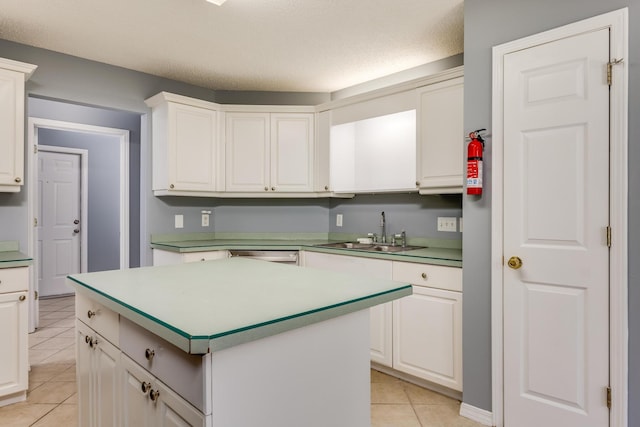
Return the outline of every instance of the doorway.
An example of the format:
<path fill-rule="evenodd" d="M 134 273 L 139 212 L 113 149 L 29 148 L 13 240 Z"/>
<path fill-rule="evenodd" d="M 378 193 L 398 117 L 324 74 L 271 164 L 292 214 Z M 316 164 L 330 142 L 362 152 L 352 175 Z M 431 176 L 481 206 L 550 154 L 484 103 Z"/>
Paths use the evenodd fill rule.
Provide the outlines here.
<path fill-rule="evenodd" d="M 88 251 L 80 265 L 80 272 L 98 271 L 108 269 L 129 268 L 129 131 L 126 130 L 37 118 L 29 118 L 28 127 L 28 141 L 33 150 L 28 150 L 28 163 L 31 176 L 28 197 L 28 211 L 36 225 L 38 217 L 40 201 L 37 197 L 39 192 L 35 185 L 39 180 L 39 147 L 45 140 L 50 145 L 87 149 L 89 153 L 86 170 L 88 175 L 86 188 L 87 214 L 86 220 L 80 219 L 78 233 L 85 244 L 80 246 Z M 49 261 L 42 259 L 47 254 L 38 251 L 38 227 L 32 227 L 29 233 L 29 254 L 34 257 L 34 266 L 30 279 L 30 302 L 29 328 L 32 332 L 38 325 L 38 280 L 36 276 Z"/>
<path fill-rule="evenodd" d="M 513 42 L 494 47 L 493 128 L 493 154 L 492 247 L 492 336 L 494 424 L 498 426 L 560 425 L 567 426 L 626 426 L 627 408 L 627 188 L 627 73 L 623 58 L 628 58 L 626 8 Z M 610 70 L 611 84 L 606 81 Z"/>

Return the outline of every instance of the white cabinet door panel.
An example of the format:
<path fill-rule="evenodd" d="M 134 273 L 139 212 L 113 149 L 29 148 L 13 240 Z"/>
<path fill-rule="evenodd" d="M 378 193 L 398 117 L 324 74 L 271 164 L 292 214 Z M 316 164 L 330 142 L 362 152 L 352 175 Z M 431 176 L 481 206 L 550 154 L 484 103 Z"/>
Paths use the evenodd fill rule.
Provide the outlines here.
<path fill-rule="evenodd" d="M 270 166 L 270 151 L 269 147 L 270 131 L 270 124 L 269 113 L 226 113 L 226 191 L 233 192 L 263 192 L 269 190 L 268 185 Z"/>

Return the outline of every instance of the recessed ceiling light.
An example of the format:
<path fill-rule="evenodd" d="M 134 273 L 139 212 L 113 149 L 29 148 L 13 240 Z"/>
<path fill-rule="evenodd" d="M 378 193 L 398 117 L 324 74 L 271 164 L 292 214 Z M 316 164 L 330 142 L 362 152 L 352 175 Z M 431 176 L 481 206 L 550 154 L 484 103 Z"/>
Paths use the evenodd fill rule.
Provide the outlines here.
<path fill-rule="evenodd" d="M 215 4 L 219 6 L 220 6 L 227 0 L 205 0 L 208 2 Z"/>

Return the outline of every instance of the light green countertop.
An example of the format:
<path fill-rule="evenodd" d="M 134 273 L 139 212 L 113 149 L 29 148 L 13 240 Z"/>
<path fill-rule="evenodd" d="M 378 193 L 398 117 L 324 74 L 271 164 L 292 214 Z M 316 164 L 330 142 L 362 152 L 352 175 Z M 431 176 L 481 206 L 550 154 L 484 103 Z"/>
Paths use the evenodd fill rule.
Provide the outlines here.
<path fill-rule="evenodd" d="M 270 249 L 285 250 L 301 250 L 382 259 L 458 267 L 462 267 L 462 250 L 458 248 L 444 247 L 434 247 L 428 244 L 426 248 L 422 249 L 391 253 L 383 253 L 364 250 L 330 248 L 319 246 L 327 243 L 345 241 L 350 239 L 339 240 L 315 239 L 275 239 L 271 238 L 257 239 L 222 238 L 198 239 L 187 239 L 183 240 L 161 241 L 152 241 L 151 247 L 168 251 L 183 253 L 204 251 L 245 249 L 266 250 Z"/>
<path fill-rule="evenodd" d="M 23 253 L 19 251 L 19 246 L 17 241 L 0 241 L 0 268 L 5 268 L 22 267 L 31 265 L 32 258 Z"/>
<path fill-rule="evenodd" d="M 200 354 L 229 347 L 360 310 L 412 294 L 411 285 L 385 280 L 376 280 L 338 273 L 248 259 L 233 258 L 221 260 L 156 267 L 148 267 L 81 274 L 69 276 L 69 283 L 77 290 L 168 341 L 189 353 Z"/>

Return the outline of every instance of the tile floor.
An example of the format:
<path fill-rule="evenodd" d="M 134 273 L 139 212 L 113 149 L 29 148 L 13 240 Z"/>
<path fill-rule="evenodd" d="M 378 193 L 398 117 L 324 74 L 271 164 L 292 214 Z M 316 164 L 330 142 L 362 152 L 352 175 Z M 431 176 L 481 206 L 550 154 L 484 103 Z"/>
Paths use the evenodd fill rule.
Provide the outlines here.
<path fill-rule="evenodd" d="M 77 426 L 77 400 L 75 376 L 74 296 L 40 300 L 40 328 L 29 336 L 29 356 L 31 367 L 27 401 L 0 408 L 0 425 L 4 427 L 70 427 Z M 459 416 L 459 402 L 449 398 L 379 372 L 371 370 L 371 399 L 372 427 L 481 427 L 481 425 Z"/>

